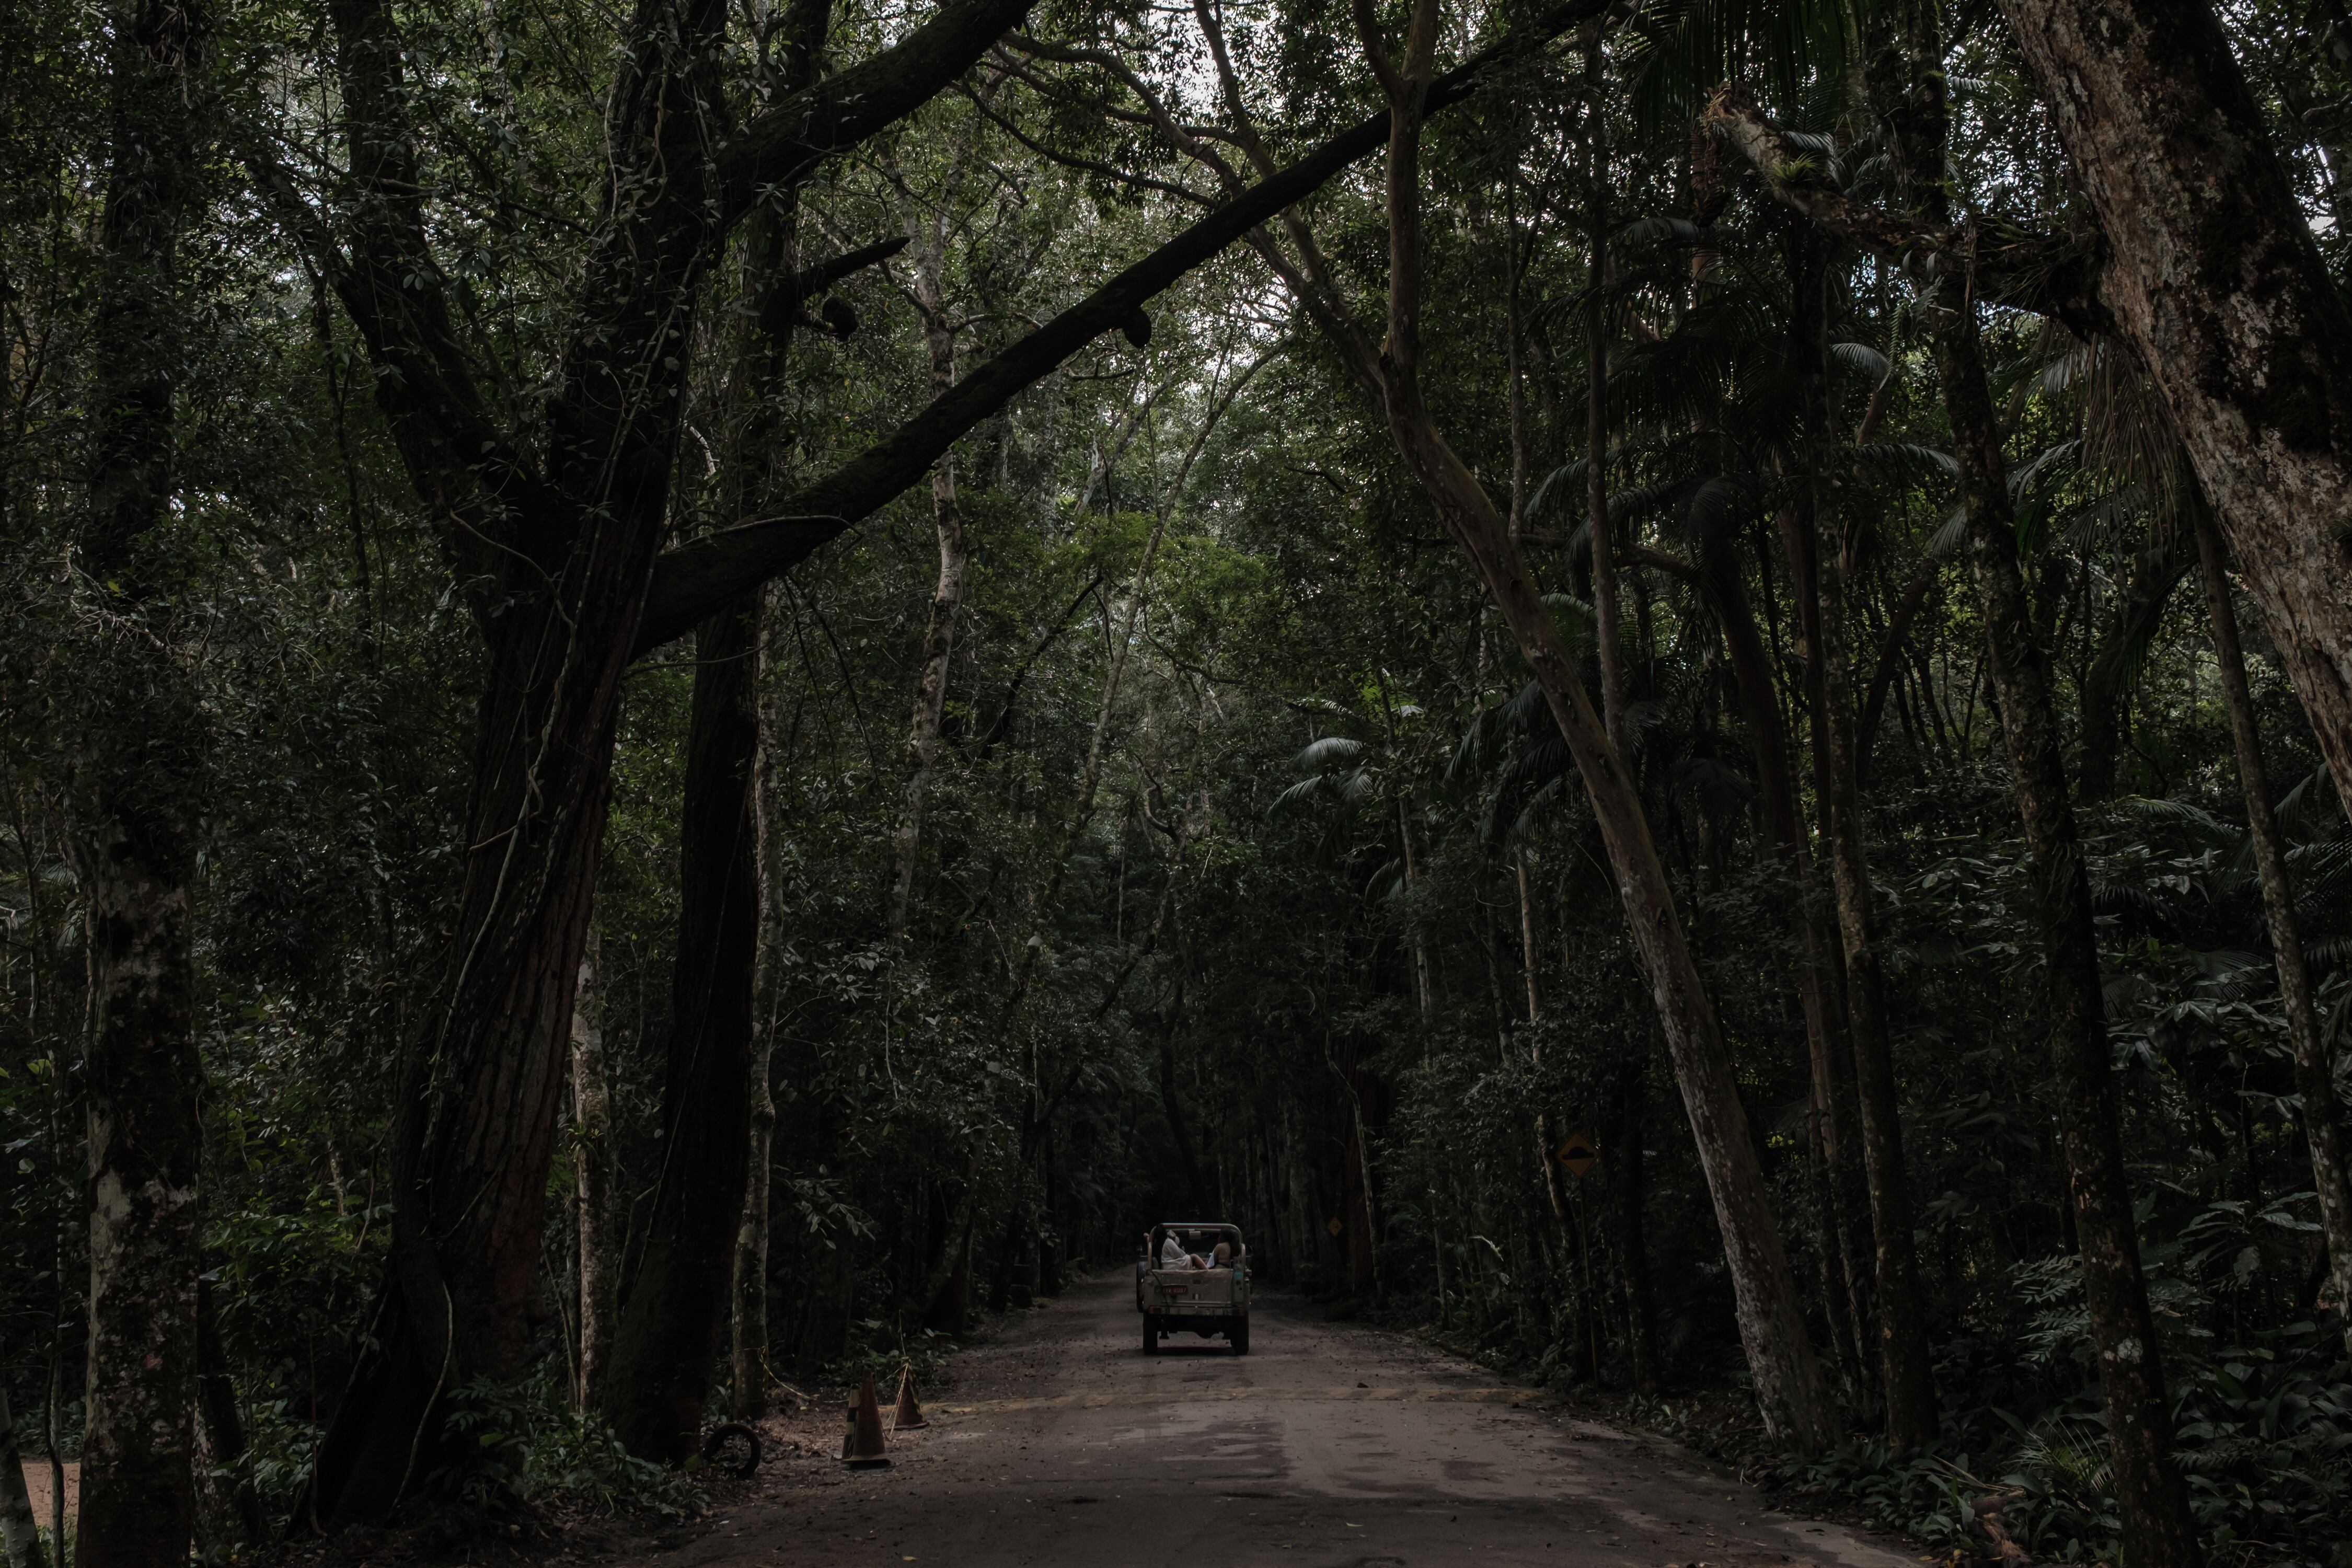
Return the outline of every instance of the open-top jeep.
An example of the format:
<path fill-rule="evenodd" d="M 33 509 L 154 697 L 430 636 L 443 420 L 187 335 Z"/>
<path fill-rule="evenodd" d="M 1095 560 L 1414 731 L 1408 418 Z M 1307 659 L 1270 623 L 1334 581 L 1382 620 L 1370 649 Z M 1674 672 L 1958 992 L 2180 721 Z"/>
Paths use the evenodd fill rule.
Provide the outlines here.
<path fill-rule="evenodd" d="M 1249 1285 L 1246 1251 L 1237 1226 L 1213 1222 L 1168 1222 L 1148 1232 L 1137 1266 L 1137 1304 L 1143 1316 L 1142 1349 L 1145 1354 L 1157 1354 L 1161 1339 L 1187 1331 L 1205 1339 L 1223 1333 L 1235 1354 L 1248 1353 Z M 1180 1266 L 1168 1253 L 1171 1237 L 1185 1257 Z"/>

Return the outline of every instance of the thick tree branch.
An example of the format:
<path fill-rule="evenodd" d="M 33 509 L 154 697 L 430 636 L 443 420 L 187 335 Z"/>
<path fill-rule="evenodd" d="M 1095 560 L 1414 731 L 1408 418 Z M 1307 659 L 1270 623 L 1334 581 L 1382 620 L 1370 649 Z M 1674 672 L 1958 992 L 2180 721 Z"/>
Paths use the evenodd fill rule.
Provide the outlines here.
<path fill-rule="evenodd" d="M 772 187 L 795 183 L 820 160 L 846 149 L 919 107 L 977 62 L 991 46 L 1024 18 L 1034 0 L 953 0 L 892 48 L 782 99 L 753 119 L 718 156 L 719 231 L 724 232 Z"/>
<path fill-rule="evenodd" d="M 782 502 L 776 515 L 718 532 L 667 552 L 656 564 L 635 651 L 640 655 L 683 634 L 738 592 L 789 569 L 901 492 L 948 447 L 1094 338 L 1131 320 L 1148 300 L 1388 141 L 1389 115 L 1381 111 L 1324 143 L 1313 153 L 1218 208 L 971 374 L 879 444 Z M 1424 113 L 1467 99 L 1495 62 L 1534 47 L 1603 7 L 1604 0 L 1578 0 L 1429 83 Z"/>

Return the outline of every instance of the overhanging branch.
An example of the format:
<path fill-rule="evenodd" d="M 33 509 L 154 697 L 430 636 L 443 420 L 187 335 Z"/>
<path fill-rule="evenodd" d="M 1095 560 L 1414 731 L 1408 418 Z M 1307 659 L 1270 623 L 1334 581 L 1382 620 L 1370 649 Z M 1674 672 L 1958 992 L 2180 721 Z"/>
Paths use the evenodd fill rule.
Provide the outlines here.
<path fill-rule="evenodd" d="M 635 651 L 638 656 L 683 634 L 732 596 L 793 566 L 913 484 L 950 445 L 1095 337 L 1128 322 L 1157 294 L 1387 142 L 1390 116 L 1383 110 L 1325 142 L 1316 151 L 1227 202 L 966 376 L 881 442 L 781 503 L 775 515 L 714 533 L 665 553 L 656 563 Z M 1430 83 L 1424 113 L 1467 99 L 1496 63 L 1527 53 L 1606 7 L 1607 0 L 1573 0 Z"/>

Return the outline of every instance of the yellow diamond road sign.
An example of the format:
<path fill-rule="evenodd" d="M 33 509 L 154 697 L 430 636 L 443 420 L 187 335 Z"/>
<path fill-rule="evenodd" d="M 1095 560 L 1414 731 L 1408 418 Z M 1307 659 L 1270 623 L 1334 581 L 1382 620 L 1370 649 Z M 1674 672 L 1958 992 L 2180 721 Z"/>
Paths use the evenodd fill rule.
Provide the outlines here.
<path fill-rule="evenodd" d="M 1343 1222 L 1335 1216 L 1328 1222 L 1327 1229 L 1331 1236 L 1337 1237 L 1343 1234 L 1345 1227 Z"/>
<path fill-rule="evenodd" d="M 1600 1156 L 1598 1149 L 1590 1139 L 1580 1133 L 1571 1135 L 1555 1152 L 1555 1159 L 1574 1176 L 1581 1177 L 1596 1163 Z"/>

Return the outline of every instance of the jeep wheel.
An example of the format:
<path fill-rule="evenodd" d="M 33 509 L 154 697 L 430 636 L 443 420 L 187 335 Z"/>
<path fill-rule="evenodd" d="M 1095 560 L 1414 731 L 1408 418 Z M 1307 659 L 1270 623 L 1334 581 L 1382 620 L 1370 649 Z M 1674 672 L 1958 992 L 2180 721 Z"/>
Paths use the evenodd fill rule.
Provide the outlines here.
<path fill-rule="evenodd" d="M 1238 1355 L 1247 1355 L 1249 1348 L 1249 1330 L 1247 1318 L 1244 1317 L 1234 1322 L 1229 1331 L 1228 1336 L 1234 1352 Z"/>
<path fill-rule="evenodd" d="M 1143 1354 L 1155 1355 L 1159 1351 L 1159 1331 L 1157 1323 L 1153 1315 L 1146 1312 L 1143 1317 L 1142 1342 Z"/>

